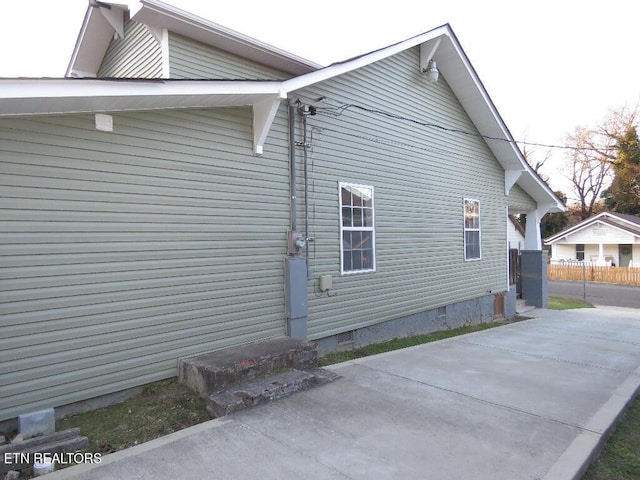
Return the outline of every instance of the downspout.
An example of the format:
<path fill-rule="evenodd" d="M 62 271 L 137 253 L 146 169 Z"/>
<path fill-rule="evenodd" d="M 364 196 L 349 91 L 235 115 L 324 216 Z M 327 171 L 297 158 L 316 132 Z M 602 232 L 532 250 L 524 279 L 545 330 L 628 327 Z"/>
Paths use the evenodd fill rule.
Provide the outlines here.
<path fill-rule="evenodd" d="M 296 146 L 295 137 L 295 117 L 297 108 L 296 104 L 289 104 L 289 142 L 290 164 L 290 215 L 291 231 L 297 231 L 297 210 L 296 179 L 296 159 L 295 150 Z"/>

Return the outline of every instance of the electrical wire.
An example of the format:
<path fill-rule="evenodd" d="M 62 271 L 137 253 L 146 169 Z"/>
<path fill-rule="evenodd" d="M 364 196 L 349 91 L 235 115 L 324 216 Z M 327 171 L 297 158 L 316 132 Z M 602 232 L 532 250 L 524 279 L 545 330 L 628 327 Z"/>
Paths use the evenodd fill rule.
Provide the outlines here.
<path fill-rule="evenodd" d="M 446 132 L 482 138 L 486 140 L 498 141 L 513 144 L 527 146 L 535 146 L 547 148 L 570 150 L 582 150 L 595 151 L 599 152 L 612 150 L 612 146 L 607 146 L 598 148 L 594 147 L 578 147 L 514 140 L 498 137 L 490 136 L 464 130 L 447 127 L 429 122 L 425 122 L 412 118 L 376 109 L 370 108 L 355 104 L 343 104 L 336 106 L 316 106 L 317 114 L 338 117 L 342 115 L 348 110 L 354 109 L 381 116 L 414 124 L 425 127 L 438 129 Z"/>
<path fill-rule="evenodd" d="M 443 155 L 466 158 L 473 160 L 478 160 L 478 155 L 469 155 L 459 152 L 458 152 L 419 145 L 406 143 L 395 140 L 386 139 L 374 136 L 368 136 L 351 133 L 341 130 L 334 129 L 327 127 L 315 127 L 324 132 L 329 132 L 345 136 L 373 142 L 383 144 L 414 150 L 418 150 Z"/>

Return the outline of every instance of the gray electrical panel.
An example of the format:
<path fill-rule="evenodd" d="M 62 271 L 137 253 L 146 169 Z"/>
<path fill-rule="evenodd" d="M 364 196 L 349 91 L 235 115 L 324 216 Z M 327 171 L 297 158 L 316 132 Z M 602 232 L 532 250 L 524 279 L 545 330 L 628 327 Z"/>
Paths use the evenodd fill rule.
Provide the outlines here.
<path fill-rule="evenodd" d="M 307 333 L 307 320 L 308 312 L 307 289 L 307 281 L 306 260 L 302 258 L 288 257 L 285 260 L 285 293 L 288 335 L 297 339 L 306 339 Z"/>

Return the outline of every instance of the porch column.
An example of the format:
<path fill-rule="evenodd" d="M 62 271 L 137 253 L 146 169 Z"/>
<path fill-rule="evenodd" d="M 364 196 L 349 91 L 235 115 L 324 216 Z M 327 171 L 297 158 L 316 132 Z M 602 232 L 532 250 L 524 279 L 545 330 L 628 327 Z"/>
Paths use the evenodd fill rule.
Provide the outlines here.
<path fill-rule="evenodd" d="M 604 249 L 604 245 L 603 243 L 599 243 L 599 255 L 598 262 L 600 265 L 604 265 L 605 263 Z"/>
<path fill-rule="evenodd" d="M 546 308 L 548 299 L 547 288 L 547 252 L 542 250 L 541 227 L 541 219 L 548 209 L 542 206 L 537 209 L 528 212 L 526 219 L 525 244 L 524 248 L 521 252 L 521 296 L 530 305 L 539 308 Z"/>
<path fill-rule="evenodd" d="M 526 213 L 526 223 L 524 249 L 527 250 L 542 250 L 541 231 L 541 226 L 540 228 L 541 219 L 544 214 L 539 211 L 541 210 L 534 210 Z"/>

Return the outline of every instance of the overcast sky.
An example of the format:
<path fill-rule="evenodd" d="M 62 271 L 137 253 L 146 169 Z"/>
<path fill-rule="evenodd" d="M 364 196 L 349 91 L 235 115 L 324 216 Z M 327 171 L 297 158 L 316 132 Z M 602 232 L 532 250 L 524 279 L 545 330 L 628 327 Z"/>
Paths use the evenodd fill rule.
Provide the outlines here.
<path fill-rule="evenodd" d="M 638 61 L 640 2 L 625 0 L 594 1 L 590 0 L 485 1 L 471 0 L 449 0 L 445 2 L 410 0 L 379 1 L 325 0 L 318 2 L 295 0 L 167 0 L 173 5 L 318 63 L 328 64 L 392 44 L 445 23 L 450 24 L 505 122 L 516 139 L 535 143 L 563 145 L 564 136 L 578 125 L 590 126 L 601 120 L 610 108 L 640 103 L 640 65 Z M 60 77 L 64 75 L 89 0 L 4 0 L 0 7 L 0 77 Z M 564 188 L 557 173 L 565 153 L 556 149 L 548 173 L 552 175 L 550 183 L 553 188 Z M 533 154 L 543 157 L 547 149 L 538 146 Z"/>

